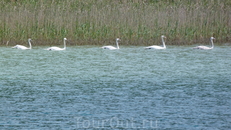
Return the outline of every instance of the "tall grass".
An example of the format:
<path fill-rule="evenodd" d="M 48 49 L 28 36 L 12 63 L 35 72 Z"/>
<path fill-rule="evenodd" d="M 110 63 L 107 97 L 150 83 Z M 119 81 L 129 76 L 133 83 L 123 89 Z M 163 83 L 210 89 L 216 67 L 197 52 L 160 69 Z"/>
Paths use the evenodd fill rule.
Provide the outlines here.
<path fill-rule="evenodd" d="M 9 44 L 14 44 L 17 42 L 25 42 L 28 37 L 34 39 L 36 45 L 48 45 L 60 43 L 63 37 L 67 37 L 69 40 L 68 44 L 77 45 L 91 45 L 114 44 L 116 36 L 122 39 L 121 45 L 143 45 L 160 44 L 160 36 L 163 34 L 167 36 L 167 44 L 174 45 L 188 45 L 200 42 L 207 42 L 209 37 L 213 36 L 217 38 L 216 42 L 231 42 L 231 0 L 194 0 L 190 1 L 180 0 L 167 0 L 163 1 L 157 0 L 47 0 L 2 0 L 0 3 L 1 16 L 0 14 L 0 36 L 1 44 L 3 44 L 7 41 L 10 40 Z"/>

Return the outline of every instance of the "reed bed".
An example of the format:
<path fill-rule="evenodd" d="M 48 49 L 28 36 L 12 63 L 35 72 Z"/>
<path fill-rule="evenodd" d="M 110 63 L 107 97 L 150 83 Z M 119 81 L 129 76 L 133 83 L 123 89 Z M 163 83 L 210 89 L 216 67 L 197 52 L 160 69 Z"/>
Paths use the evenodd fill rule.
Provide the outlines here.
<path fill-rule="evenodd" d="M 69 45 L 92 45 L 115 44 L 115 38 L 118 37 L 122 39 L 121 45 L 144 45 L 161 44 L 160 36 L 163 34 L 167 36 L 167 45 L 187 45 L 208 42 L 209 37 L 214 36 L 217 43 L 231 42 L 231 0 L 193 0 L 189 1 L 181 0 L 167 0 L 163 1 L 157 0 L 47 0 L 2 0 L 0 3 L 1 16 L 0 14 L 0 34 L 1 46 L 10 40 L 9 45 L 13 45 L 17 43 L 23 43 L 25 44 L 28 38 L 32 38 L 34 41 L 34 45 L 45 45 L 62 44 L 62 39 L 67 36 Z"/>

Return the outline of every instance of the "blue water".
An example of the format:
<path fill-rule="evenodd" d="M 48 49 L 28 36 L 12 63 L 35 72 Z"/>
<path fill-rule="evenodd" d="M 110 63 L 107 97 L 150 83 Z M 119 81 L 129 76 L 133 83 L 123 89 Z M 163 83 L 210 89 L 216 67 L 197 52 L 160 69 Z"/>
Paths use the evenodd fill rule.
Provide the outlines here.
<path fill-rule="evenodd" d="M 17 50 L 6 47 L 0 47 L 0 129 L 74 129 L 194 129 L 231 129 L 231 48 L 228 46 L 217 46 L 212 50 L 193 50 L 191 46 L 170 46 L 165 50 L 144 50 L 144 48 L 139 46 L 121 46 L 121 50 L 103 50 L 96 46 L 69 46 L 66 51 L 48 51 L 42 50 L 47 47 L 35 47 L 31 50 Z"/>

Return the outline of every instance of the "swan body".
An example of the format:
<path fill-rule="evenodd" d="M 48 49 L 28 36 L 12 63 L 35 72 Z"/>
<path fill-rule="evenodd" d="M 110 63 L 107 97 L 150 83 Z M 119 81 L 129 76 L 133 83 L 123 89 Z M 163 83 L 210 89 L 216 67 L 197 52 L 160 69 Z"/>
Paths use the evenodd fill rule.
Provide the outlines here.
<path fill-rule="evenodd" d="M 161 37 L 163 46 L 158 46 L 156 45 L 145 47 L 145 49 L 166 49 L 164 38 L 166 38 L 163 34 Z"/>
<path fill-rule="evenodd" d="M 54 51 L 58 51 L 65 50 L 65 48 L 54 47 L 50 47 L 45 50 Z"/>
<path fill-rule="evenodd" d="M 100 48 L 112 50 L 119 49 L 119 43 L 117 43 L 121 40 L 118 38 L 117 37 L 116 42 L 117 47 L 109 46 L 104 46 Z"/>
<path fill-rule="evenodd" d="M 166 49 L 166 47 L 156 46 L 158 45 L 155 45 L 151 46 L 145 47 L 145 49 Z"/>
<path fill-rule="evenodd" d="M 29 48 L 25 46 L 21 45 L 17 45 L 11 48 L 24 50 L 31 49 L 32 49 L 32 46 L 30 41 L 32 40 L 30 39 L 28 39 Z"/>
<path fill-rule="evenodd" d="M 210 41 L 212 45 L 211 47 L 203 46 L 199 46 L 192 48 L 195 49 L 199 49 L 206 50 L 213 49 L 214 48 L 213 39 L 214 39 L 216 38 L 212 37 L 211 36 Z"/>
<path fill-rule="evenodd" d="M 64 38 L 64 48 L 54 47 L 50 47 L 44 50 L 56 51 L 59 51 L 66 50 L 66 40 L 68 39 Z"/>

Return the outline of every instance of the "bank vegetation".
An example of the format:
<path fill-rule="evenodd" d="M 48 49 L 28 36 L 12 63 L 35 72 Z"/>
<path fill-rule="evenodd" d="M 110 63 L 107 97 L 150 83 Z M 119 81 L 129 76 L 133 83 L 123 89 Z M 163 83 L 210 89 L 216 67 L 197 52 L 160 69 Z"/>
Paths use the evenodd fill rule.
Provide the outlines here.
<path fill-rule="evenodd" d="M 207 43 L 210 36 L 214 36 L 216 39 L 216 43 L 222 43 L 231 42 L 231 0 L 2 0 L 0 3 L 0 9 L 1 13 L 0 18 L 0 41 L 2 46 L 9 40 L 9 45 L 13 45 L 17 43 L 26 43 L 28 38 L 32 38 L 35 45 L 53 45 L 61 42 L 64 37 L 68 38 L 68 44 L 73 45 L 94 45 L 113 44 L 116 38 L 118 37 L 122 39 L 121 45 L 144 45 L 161 44 L 160 37 L 163 34 L 167 36 L 167 44 L 172 45 L 189 45 L 197 43 Z"/>

